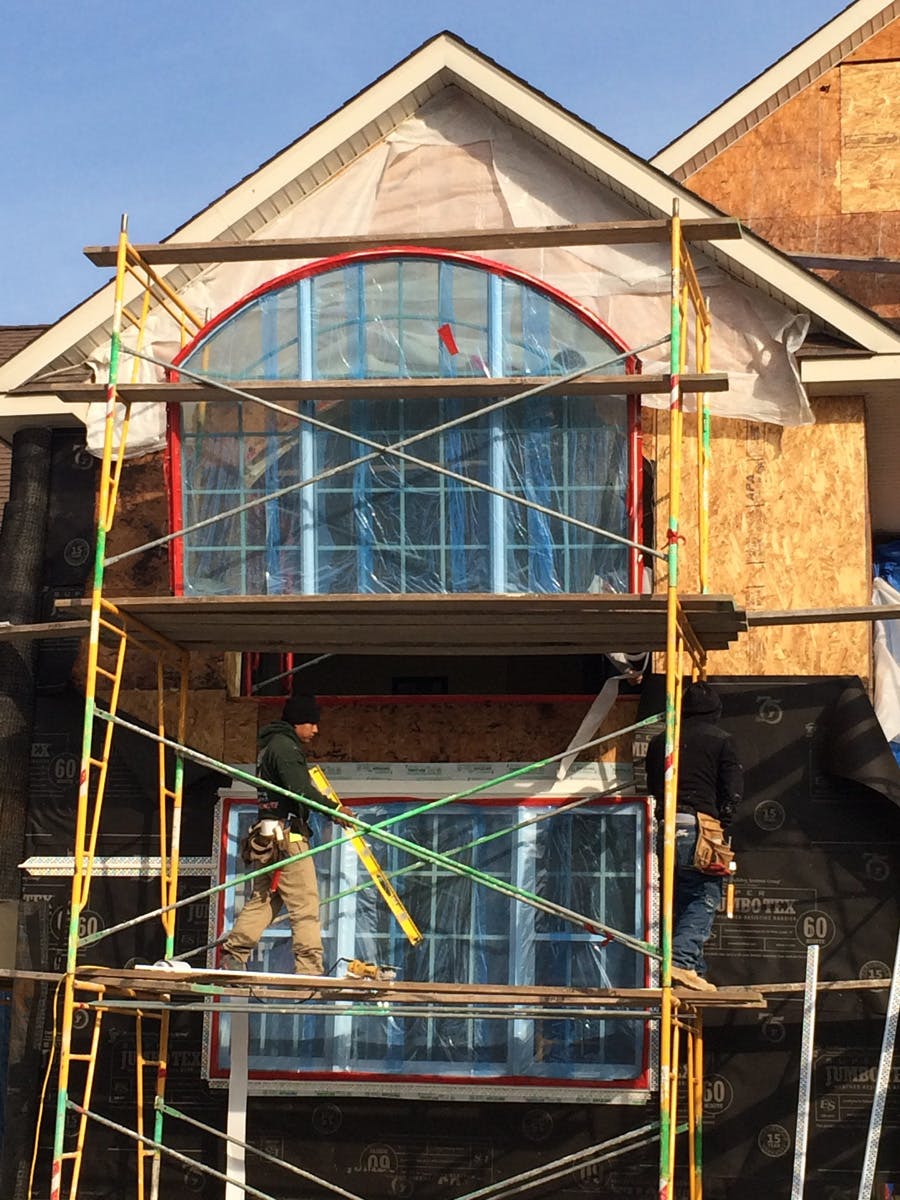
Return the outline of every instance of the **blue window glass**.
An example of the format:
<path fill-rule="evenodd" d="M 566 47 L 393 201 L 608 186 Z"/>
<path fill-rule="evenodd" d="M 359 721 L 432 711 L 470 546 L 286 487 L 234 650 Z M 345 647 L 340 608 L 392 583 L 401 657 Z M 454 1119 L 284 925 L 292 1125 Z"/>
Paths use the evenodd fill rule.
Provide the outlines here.
<path fill-rule="evenodd" d="M 620 544 L 551 515 L 558 511 L 603 530 L 627 537 L 628 401 L 625 396 L 592 398 L 577 394 L 577 380 L 570 396 L 534 397 L 479 416 L 487 401 L 457 397 L 348 400 L 332 390 L 318 400 L 284 401 L 281 413 L 239 400 L 183 405 L 179 433 L 181 505 L 183 527 L 250 504 L 236 515 L 187 534 L 183 540 L 183 590 L 195 594 L 255 594 L 628 591 L 628 551 Z M 619 351 L 586 315 L 537 287 L 477 264 L 412 254 L 351 261 L 286 277 L 212 325 L 186 352 L 183 366 L 228 381 L 459 378 L 564 374 L 588 364 L 609 374 L 625 372 L 623 361 L 603 367 Z M 384 446 L 405 442 L 404 451 L 422 462 L 372 451 L 371 442 Z M 479 489 L 480 483 L 552 511 L 548 514 Z M 431 430 L 464 417 L 470 418 L 437 434 Z M 315 426 L 297 420 L 297 413 L 320 422 Z M 437 464 L 454 475 L 436 473 L 426 464 Z"/>
<path fill-rule="evenodd" d="M 646 960 L 638 953 L 430 863 L 411 869 L 407 853 L 371 839 L 379 858 L 426 939 L 413 948 L 371 885 L 357 858 L 347 844 L 316 856 L 326 965 L 340 975 L 340 961 L 357 958 L 395 966 L 407 981 L 583 987 L 643 987 Z M 643 1021 L 626 1019 L 477 1019 L 437 1015 L 408 1017 L 266 1013 L 250 1022 L 250 1078 L 301 1079 L 313 1073 L 329 1078 L 433 1076 L 446 1083 L 533 1081 L 632 1084 L 642 1076 L 646 1033 Z M 645 884 L 646 806 L 642 801 L 594 801 L 570 813 L 556 813 L 543 802 L 468 803 L 424 813 L 397 827 L 404 837 L 634 936 L 646 937 Z M 240 873 L 239 840 L 255 818 L 255 806 L 230 801 L 225 815 L 221 879 Z M 290 973 L 293 962 L 287 922 L 270 925 L 249 964 L 250 969 Z M 228 1071 L 228 1018 L 219 1018 L 210 1067 L 213 1077 Z M 410 806 L 397 802 L 353 802 L 357 813 L 373 824 Z M 244 898 L 226 891 L 222 927 L 229 927 Z"/>

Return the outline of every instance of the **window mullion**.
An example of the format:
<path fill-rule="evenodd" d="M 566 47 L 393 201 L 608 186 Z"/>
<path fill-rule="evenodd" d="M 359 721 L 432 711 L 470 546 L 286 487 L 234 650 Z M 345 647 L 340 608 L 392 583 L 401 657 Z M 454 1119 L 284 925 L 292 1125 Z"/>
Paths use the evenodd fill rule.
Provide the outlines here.
<path fill-rule="evenodd" d="M 489 498 L 490 524 L 489 544 L 490 548 L 491 592 L 503 595 L 507 590 L 506 536 L 507 504 L 501 497 L 491 494 Z M 488 326 L 488 364 L 491 376 L 502 377 L 504 373 L 504 340 L 503 279 L 496 275 L 491 275 L 489 281 Z M 492 487 L 504 489 L 506 475 L 505 410 L 501 409 L 490 414 L 490 438 L 489 480 Z"/>
<path fill-rule="evenodd" d="M 301 586 L 304 594 L 315 594 L 318 590 L 317 573 L 316 502 L 313 488 L 305 488 L 300 491 L 301 545 Z M 299 371 L 301 380 L 311 380 L 315 377 L 312 299 L 312 279 L 306 276 L 299 282 L 297 307 L 298 315 Z M 315 429 L 305 422 L 301 422 L 299 435 L 300 445 L 300 479 L 310 479 L 315 473 Z"/>
<path fill-rule="evenodd" d="M 510 984 L 526 986 L 535 983 L 535 960 L 537 952 L 535 910 L 532 906 L 524 904 L 511 904 Z M 537 847 L 538 825 L 532 824 L 524 826 L 516 831 L 511 849 L 511 875 L 516 886 L 534 892 L 537 884 Z M 510 1075 L 525 1075 L 533 1062 L 534 1022 L 530 1020 L 513 1020 L 508 1023 L 508 1058 Z M 530 810 L 515 809 L 516 820 L 530 814 Z"/>

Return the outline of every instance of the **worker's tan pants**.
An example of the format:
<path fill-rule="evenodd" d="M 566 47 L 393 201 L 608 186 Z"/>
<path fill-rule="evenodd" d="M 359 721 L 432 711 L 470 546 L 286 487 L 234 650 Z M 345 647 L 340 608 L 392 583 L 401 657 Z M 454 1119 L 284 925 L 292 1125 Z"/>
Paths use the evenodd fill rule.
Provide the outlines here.
<path fill-rule="evenodd" d="M 273 875 L 269 874 L 256 878 L 253 888 L 224 944 L 224 951 L 245 964 L 265 930 L 284 907 L 290 919 L 296 974 L 323 974 L 323 958 L 316 874 L 313 859 L 306 858 L 278 868 L 277 891 L 272 890 Z M 292 835 L 289 844 L 290 855 L 309 849 L 309 840 Z"/>

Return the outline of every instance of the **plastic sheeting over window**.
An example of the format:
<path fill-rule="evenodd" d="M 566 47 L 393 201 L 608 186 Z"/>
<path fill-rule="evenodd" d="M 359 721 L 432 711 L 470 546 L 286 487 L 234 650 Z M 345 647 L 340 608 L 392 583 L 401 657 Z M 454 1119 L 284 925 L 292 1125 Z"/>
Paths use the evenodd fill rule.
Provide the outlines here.
<path fill-rule="evenodd" d="M 646 961 L 640 954 L 429 863 L 392 879 L 426 939 L 413 949 L 371 886 L 355 891 L 369 879 L 347 845 L 316 857 L 327 968 L 354 957 L 394 966 L 407 981 L 590 987 L 644 987 Z M 466 1020 L 460 1017 L 308 1016 L 267 1014 L 251 1024 L 250 1073 L 283 1080 L 321 1072 L 332 1078 L 430 1076 L 444 1082 L 530 1080 L 604 1082 L 637 1080 L 643 1072 L 645 1031 L 643 1021 L 625 1019 Z M 609 803 L 598 799 L 573 812 L 552 815 L 547 802 L 462 804 L 415 817 L 401 827 L 404 837 L 634 936 L 646 937 L 645 880 L 646 807 L 642 801 Z M 290 972 L 293 962 L 288 924 L 276 923 L 266 932 L 249 967 L 272 972 Z M 255 806 L 234 802 L 227 813 L 221 878 L 241 872 L 238 841 L 255 817 Z M 228 1071 L 228 1020 L 221 1020 L 210 1065 L 213 1076 Z M 373 842 L 384 868 L 392 874 L 411 865 L 407 853 Z M 398 803 L 357 804 L 358 813 L 373 824 L 397 813 Z M 223 926 L 227 927 L 244 900 L 228 891 Z"/>
<path fill-rule="evenodd" d="M 900 622 L 893 619 L 874 623 L 874 708 L 895 759 L 900 765 Z M 894 557 L 886 570 L 884 561 L 877 562 L 877 568 L 882 578 L 876 578 L 873 587 L 873 605 L 900 606 L 900 573 L 897 569 L 899 544 L 893 543 Z"/>
<path fill-rule="evenodd" d="M 480 417 L 484 402 L 462 398 L 353 400 L 338 397 L 282 405 L 330 426 L 326 429 L 239 400 L 182 406 L 180 440 L 181 509 L 184 528 L 250 503 L 242 512 L 183 537 L 183 588 L 186 593 L 209 594 L 628 591 L 628 556 L 622 544 L 480 489 L 483 483 L 614 534 L 628 536 L 628 401 L 624 396 L 595 398 L 574 395 L 528 399 Z M 545 292 L 477 266 L 416 256 L 382 257 L 292 277 L 255 298 L 213 327 L 180 364 L 208 375 L 232 379 L 332 379 L 538 375 L 563 374 L 616 357 L 619 349 L 582 316 Z M 360 436 L 383 446 L 410 441 L 406 452 L 466 478 L 451 478 L 389 454 L 374 454 Z M 470 414 L 472 419 L 439 433 L 430 430 Z M 611 374 L 626 370 L 621 360 L 602 369 Z"/>

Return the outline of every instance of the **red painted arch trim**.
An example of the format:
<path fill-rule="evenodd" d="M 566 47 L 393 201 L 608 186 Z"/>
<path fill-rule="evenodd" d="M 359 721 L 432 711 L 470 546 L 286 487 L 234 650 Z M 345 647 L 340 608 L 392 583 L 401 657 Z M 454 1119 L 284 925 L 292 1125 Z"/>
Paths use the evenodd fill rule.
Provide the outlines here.
<path fill-rule="evenodd" d="M 177 368 L 209 334 L 261 296 L 283 289 L 303 278 L 321 275 L 352 265 L 396 259 L 437 261 L 478 268 L 488 273 L 522 283 L 554 301 L 606 340 L 619 352 L 627 351 L 628 347 L 621 337 L 597 315 L 558 289 L 517 268 L 473 254 L 432 248 L 401 245 L 345 253 L 321 259 L 277 276 L 249 292 L 213 317 L 175 356 L 169 376 L 171 382 L 177 381 Z M 635 541 L 640 541 L 641 505 L 640 397 L 628 395 L 629 452 L 628 515 L 629 534 Z M 169 499 L 170 527 L 173 532 L 182 528 L 181 481 L 180 410 L 170 406 L 167 433 L 171 477 Z M 170 576 L 173 593 L 178 596 L 185 594 L 182 539 L 175 539 L 170 557 Z M 640 553 L 631 549 L 628 560 L 629 592 L 640 591 Z M 641 364 L 636 355 L 630 354 L 625 361 L 626 374 L 640 373 Z"/>
<path fill-rule="evenodd" d="M 486 272 L 522 283 L 554 300 L 577 316 L 595 331 L 603 336 L 619 351 L 628 351 L 628 345 L 602 319 L 561 291 L 520 269 L 479 256 L 462 252 L 412 246 L 387 246 L 374 250 L 357 251 L 331 256 L 292 270 L 274 278 L 252 290 L 212 318 L 179 352 L 173 360 L 173 366 L 184 361 L 211 332 L 261 296 L 287 287 L 303 278 L 317 276 L 351 265 L 395 259 L 417 259 L 449 262 L 457 265 L 481 268 Z M 639 361 L 632 356 L 626 362 L 627 373 L 637 373 Z"/>

